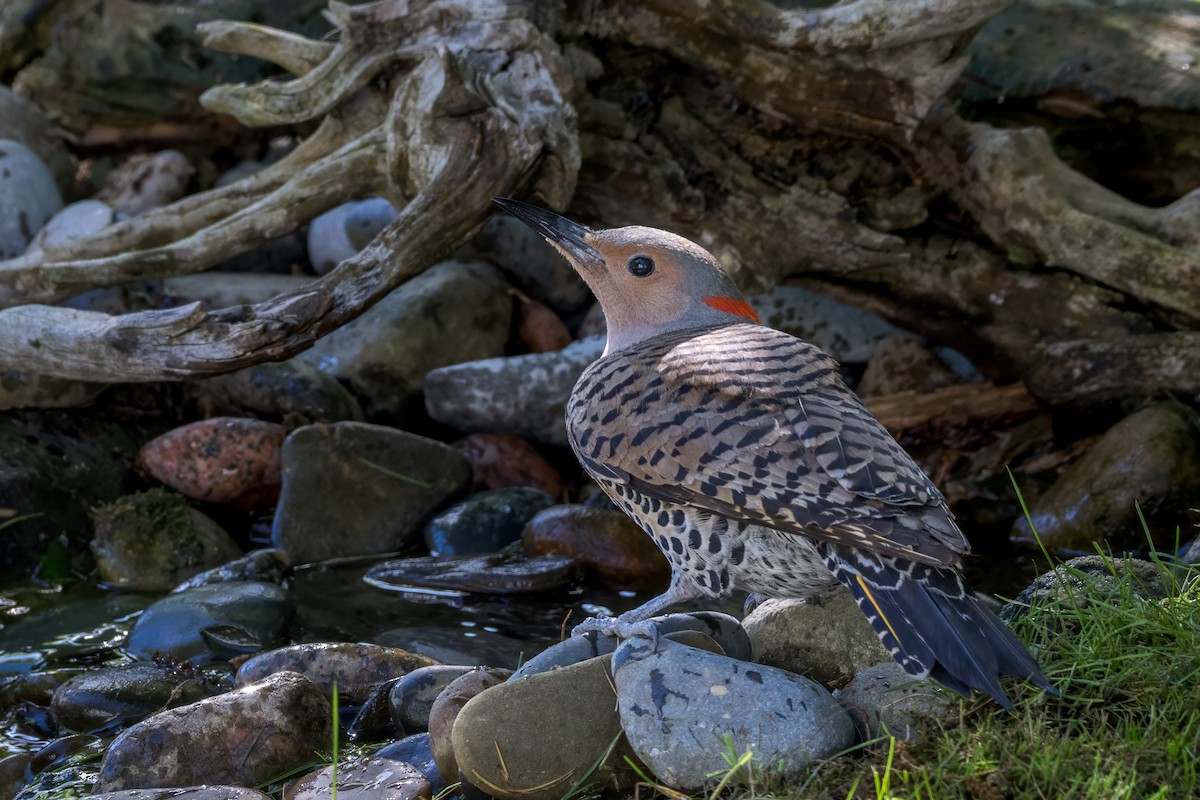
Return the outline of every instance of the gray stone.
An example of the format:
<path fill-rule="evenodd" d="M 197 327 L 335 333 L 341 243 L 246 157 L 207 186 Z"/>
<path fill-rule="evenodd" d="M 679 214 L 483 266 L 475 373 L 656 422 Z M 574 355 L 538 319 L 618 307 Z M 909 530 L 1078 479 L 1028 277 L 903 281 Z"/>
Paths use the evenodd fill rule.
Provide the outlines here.
<path fill-rule="evenodd" d="M 166 205 L 180 198 L 184 195 L 193 170 L 186 157 L 180 152 L 173 150 L 165 150 L 157 153 L 133 155 L 108 175 L 105 188 L 96 196 L 118 212 L 130 216 L 136 216 Z"/>
<path fill-rule="evenodd" d="M 434 665 L 416 669 L 403 676 L 392 686 L 389 699 L 395 725 L 406 734 L 428 730 L 430 712 L 437 697 L 451 682 L 475 668 L 470 666 Z"/>
<path fill-rule="evenodd" d="M 458 772 L 457 754 L 452 739 L 452 732 L 462 708 L 472 699 L 486 690 L 503 683 L 512 674 L 509 670 L 486 667 L 478 667 L 456 678 L 438 695 L 431 708 L 429 718 L 429 733 L 431 749 L 440 774 L 444 776 L 456 776 Z"/>
<path fill-rule="evenodd" d="M 17 141 L 0 139 L 0 260 L 14 257 L 23 253 L 34 237 L 51 217 L 63 207 L 62 199 L 51 172 L 31 149 Z"/>
<path fill-rule="evenodd" d="M 602 656 L 565 667 L 509 681 L 479 693 L 462 708 L 455 720 L 451 737 L 454 755 L 464 780 L 502 800 L 559 800 L 578 782 L 585 780 L 605 790 L 629 789 L 638 778 L 624 758 L 632 753 L 621 729 L 621 719 L 617 714 L 610 670 L 610 656 Z"/>
<path fill-rule="evenodd" d="M 387 427 L 355 422 L 341 422 L 328 425 L 303 427 L 290 434 L 283 447 L 283 486 L 272 529 L 272 544 L 287 551 L 295 563 L 302 564 L 342 557 L 396 551 L 418 535 L 423 518 L 468 487 L 473 477 L 469 463 L 456 449 L 430 439 Z"/>
<path fill-rule="evenodd" d="M 1164 550 L 1174 545 L 1177 530 L 1190 528 L 1187 510 L 1200 495 L 1200 416 L 1180 403 L 1162 402 L 1145 407 L 1121 421 L 1102 436 L 1083 457 L 1066 469 L 1049 489 L 1029 505 L 1030 516 L 1041 543 L 1052 550 L 1090 551 L 1095 543 L 1105 542 L 1114 551 L 1145 548 L 1148 544 L 1142 518 L 1156 547 Z M 1012 539 L 1033 546 L 1036 538 L 1023 515 L 1015 524 Z"/>
<path fill-rule="evenodd" d="M 54 175 L 58 188 L 63 192 L 69 192 L 73 186 L 76 169 L 74 159 L 65 147 L 62 132 L 54 126 L 46 112 L 34 102 L 13 92 L 8 86 L 0 85 L 0 139 L 18 141 L 33 150 Z M 6 21 L 5 34 L 9 32 L 8 24 L 14 21 L 10 17 Z"/>
<path fill-rule="evenodd" d="M 333 797 L 333 784 L 337 781 L 337 797 L 343 800 L 413 800 L 432 798 L 431 782 L 417 769 L 409 764 L 376 755 L 349 758 L 335 767 L 331 765 L 299 779 L 290 789 L 287 795 L 288 800 L 328 800 Z"/>
<path fill-rule="evenodd" d="M 1171 577 L 1163 568 L 1153 562 L 1130 558 L 1109 559 L 1098 555 L 1090 555 L 1071 559 L 1042 574 L 1001 609 L 999 617 L 1009 625 L 1031 613 L 1031 607 L 1040 619 L 1057 628 L 1061 627 L 1061 622 L 1055 618 L 1058 609 L 1087 608 L 1093 601 L 1110 602 L 1121 600 L 1127 588 L 1135 596 L 1152 602 L 1167 598 L 1171 592 Z"/>
<path fill-rule="evenodd" d="M 379 588 L 421 595 L 420 589 L 431 589 L 441 596 L 475 594 L 522 594 L 558 588 L 572 581 L 580 571 L 579 563 L 567 556 L 547 555 L 527 558 L 518 553 L 505 551 L 486 555 L 454 557 L 418 557 L 388 561 L 370 568 L 363 578 Z"/>
<path fill-rule="evenodd" d="M 436 664 L 433 659 L 401 649 L 385 647 L 368 643 L 325 642 L 296 644 L 259 654 L 244 662 L 237 670 L 235 681 L 238 686 L 247 686 L 278 672 L 296 672 L 302 674 L 330 696 L 336 683 L 341 699 L 348 705 L 360 705 L 381 684 L 415 670 Z"/>
<path fill-rule="evenodd" d="M 274 584 L 254 582 L 229 582 L 202 586 L 168 596 L 154 603 L 138 618 L 124 645 L 129 652 L 147 658 L 159 653 L 198 664 L 210 663 L 212 657 L 203 635 L 204 629 L 220 626 L 235 626 L 248 632 L 263 647 L 268 647 L 281 641 L 289 628 L 294 610 L 294 599 L 290 592 Z"/>
<path fill-rule="evenodd" d="M 423 774 L 430 783 L 430 797 L 437 797 L 445 787 L 432 752 L 428 732 L 409 735 L 377 750 L 376 755 L 381 758 L 388 758 L 411 765 Z"/>
<path fill-rule="evenodd" d="M 798 287 L 782 285 L 768 293 L 747 298 L 766 325 L 790 333 L 816 345 L 842 363 L 859 363 L 868 361 L 878 343 L 893 336 L 914 336 L 887 322 L 877 315 Z"/>
<path fill-rule="evenodd" d="M 388 422 L 403 421 L 420 412 L 426 374 L 434 368 L 501 355 L 508 339 L 513 307 L 505 282 L 494 268 L 481 262 L 444 262 L 402 285 L 356 320 L 322 338 L 312 348 L 299 356 L 345 383 L 358 398 L 369 419 Z"/>
<path fill-rule="evenodd" d="M 661 638 L 656 650 L 648 639 L 635 638 L 624 641 L 612 657 L 621 723 L 635 753 L 663 783 L 682 790 L 702 788 L 711 774 L 727 772 L 729 746 L 739 755 L 750 749 L 762 771 L 788 779 L 803 775 L 813 763 L 843 751 L 856 740 L 853 720 L 825 689 L 813 681 L 785 671 L 706 652 Z"/>
<path fill-rule="evenodd" d="M 100 231 L 112 224 L 116 219 L 116 215 L 112 208 L 101 201 L 88 199 L 67 205 L 50 218 L 33 239 L 26 252 L 68 245 L 72 239 L 87 237 Z"/>
<path fill-rule="evenodd" d="M 466 432 L 505 433 L 547 444 L 565 446 L 567 442 L 564 418 L 566 402 L 575 383 L 586 367 L 600 356 L 605 345 L 602 338 L 595 337 L 575 342 L 561 351 L 469 362 L 433 370 L 426 376 L 425 397 L 428 414 L 438 421 Z"/>
<path fill-rule="evenodd" d="M 567 314 L 579 310 L 592 299 L 590 290 L 566 260 L 535 231 L 513 217 L 503 214 L 496 214 L 477 235 L 472 244 L 473 251 L 501 268 L 509 280 L 524 293 L 562 314 Z"/>
<path fill-rule="evenodd" d="M 937 721 L 947 721 L 951 714 L 957 717 L 958 705 L 956 694 L 931 680 L 919 680 L 910 675 L 896 662 L 890 661 L 862 669 L 835 696 L 857 716 L 865 740 L 883 736 L 893 736 L 899 739 L 914 740 L 921 738 L 921 732 Z"/>
<path fill-rule="evenodd" d="M 480 492 L 438 514 L 425 525 L 424 532 L 425 543 L 432 556 L 455 556 L 481 554 L 495 552 L 519 540 L 526 525 L 536 514 L 554 504 L 554 498 L 542 491 L 531 487 L 511 487 Z"/>
<path fill-rule="evenodd" d="M 398 213 L 386 198 L 374 197 L 344 203 L 314 218 L 309 225 L 307 243 L 309 260 L 313 268 L 318 274 L 323 275 L 333 270 L 342 261 L 358 253 L 385 227 L 397 218 Z"/>
<path fill-rule="evenodd" d="M 52 696 L 51 709 L 58 724 L 68 730 L 83 732 L 111 732 L 139 721 L 164 708 L 191 702 L 214 693 L 215 687 L 210 688 L 185 672 L 152 664 L 135 664 L 90 671 L 71 678 L 56 688 Z"/>
<path fill-rule="evenodd" d="M 199 785 L 190 787 L 147 789 L 132 789 L 88 795 L 81 800 L 271 800 L 271 796 L 254 789 L 238 786 Z"/>
<path fill-rule="evenodd" d="M 614 652 L 619 644 L 617 637 L 604 635 L 593 631 L 579 635 L 574 635 L 545 649 L 523 663 L 514 673 L 510 680 L 517 680 L 554 669 L 567 666 Z"/>
<path fill-rule="evenodd" d="M 806 676 L 825 685 L 831 685 L 851 677 L 863 668 L 892 660 L 856 604 L 849 591 L 839 587 L 835 592 L 809 600 L 770 599 L 763 602 L 742 621 L 753 645 L 754 661 Z"/>
<path fill-rule="evenodd" d="M 357 402 L 347 389 L 333 377 L 303 359 L 293 359 L 282 362 L 260 364 L 239 371 L 199 381 L 191 385 L 205 417 L 224 416 L 251 416 L 276 421 L 319 423 L 362 420 L 363 414 Z"/>
<path fill-rule="evenodd" d="M 178 593 L 198 586 L 239 581 L 251 581 L 281 584 L 283 580 L 291 571 L 291 562 L 286 553 L 279 549 L 268 548 L 253 551 L 238 559 L 198 574 L 175 587 L 171 592 Z"/>
<path fill-rule="evenodd" d="M 241 550 L 231 537 L 213 520 L 191 506 L 180 496 L 162 489 L 155 489 L 125 497 L 93 509 L 94 536 L 90 543 L 101 577 L 105 582 L 122 588 L 153 592 L 166 591 L 202 571 L 217 567 L 240 556 Z"/>
<path fill-rule="evenodd" d="M 188 787 L 207 782 L 251 786 L 263 784 L 310 762 L 314 753 L 327 749 L 331 740 L 331 707 L 318 687 L 299 674 L 280 672 L 261 682 L 231 692 L 159 713 L 127 729 L 114 740 L 104 757 L 96 788 L 101 791 L 154 787 Z"/>

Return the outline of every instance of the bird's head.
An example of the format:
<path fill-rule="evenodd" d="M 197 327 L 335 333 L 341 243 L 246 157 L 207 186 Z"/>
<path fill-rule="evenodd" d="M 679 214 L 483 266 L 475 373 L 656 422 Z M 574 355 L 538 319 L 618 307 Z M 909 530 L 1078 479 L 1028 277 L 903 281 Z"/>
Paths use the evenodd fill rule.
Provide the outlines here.
<path fill-rule="evenodd" d="M 634 226 L 594 231 L 553 212 L 506 198 L 494 198 L 494 203 L 534 229 L 559 250 L 590 287 L 602 306 L 608 329 L 607 353 L 621 350 L 658 335 L 679 330 L 717 327 L 737 322 L 759 322 L 758 316 L 712 254 L 683 237 L 658 229 Z"/>

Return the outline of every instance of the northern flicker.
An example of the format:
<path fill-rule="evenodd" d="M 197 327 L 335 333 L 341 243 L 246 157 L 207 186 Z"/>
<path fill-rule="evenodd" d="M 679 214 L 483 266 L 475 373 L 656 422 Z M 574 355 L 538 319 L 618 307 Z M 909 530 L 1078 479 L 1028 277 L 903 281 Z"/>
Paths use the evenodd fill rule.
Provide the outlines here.
<path fill-rule="evenodd" d="M 915 678 L 932 677 L 963 695 L 977 688 L 1011 708 L 998 677 L 1015 676 L 1054 692 L 1025 646 L 966 588 L 959 567 L 970 548 L 938 489 L 844 383 L 834 360 L 811 343 L 765 326 L 715 258 L 693 242 L 665 231 L 639 226 L 593 231 L 552 212 L 501 197 L 495 203 L 536 230 L 565 256 L 598 298 L 609 327 L 606 350 L 579 378 L 567 406 L 566 422 L 571 446 L 591 478 L 654 539 L 672 566 L 669 591 L 614 619 L 589 620 L 580 628 L 629 635 L 671 604 L 696 597 L 719 597 L 739 588 L 767 597 L 809 597 L 840 583 L 848 588 L 890 654 Z"/>

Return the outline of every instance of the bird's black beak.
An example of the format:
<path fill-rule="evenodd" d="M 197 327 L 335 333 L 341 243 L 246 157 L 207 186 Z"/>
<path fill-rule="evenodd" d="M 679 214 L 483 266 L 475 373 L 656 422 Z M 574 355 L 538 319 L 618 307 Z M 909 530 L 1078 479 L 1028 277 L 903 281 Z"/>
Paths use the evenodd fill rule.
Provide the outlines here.
<path fill-rule="evenodd" d="M 502 197 L 494 197 L 492 202 L 532 228 L 563 253 L 574 266 L 587 271 L 602 268 L 605 262 L 603 256 L 585 239 L 591 230 L 562 216 L 529 204 Z"/>

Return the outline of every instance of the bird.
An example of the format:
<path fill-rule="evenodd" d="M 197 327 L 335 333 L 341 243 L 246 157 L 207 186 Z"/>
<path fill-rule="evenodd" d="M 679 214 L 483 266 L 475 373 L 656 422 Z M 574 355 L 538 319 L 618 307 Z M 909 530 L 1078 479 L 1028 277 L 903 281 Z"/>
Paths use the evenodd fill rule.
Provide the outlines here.
<path fill-rule="evenodd" d="M 1056 693 L 1023 643 L 967 588 L 960 568 L 971 547 L 934 483 L 847 386 L 834 359 L 809 342 L 765 325 L 716 258 L 701 246 L 668 231 L 639 226 L 593 230 L 553 212 L 506 197 L 492 202 L 536 231 L 564 256 L 597 297 L 608 326 L 604 353 L 583 371 L 565 407 L 568 441 L 588 476 L 655 541 L 670 563 L 672 575 L 666 592 L 616 617 L 589 619 L 573 632 L 594 630 L 623 637 L 648 634 L 653 617 L 680 601 L 727 596 L 738 588 L 763 598 L 809 598 L 845 585 L 890 655 L 915 679 L 931 678 L 965 696 L 977 689 L 1012 709 L 999 677 L 1011 676 Z"/>

